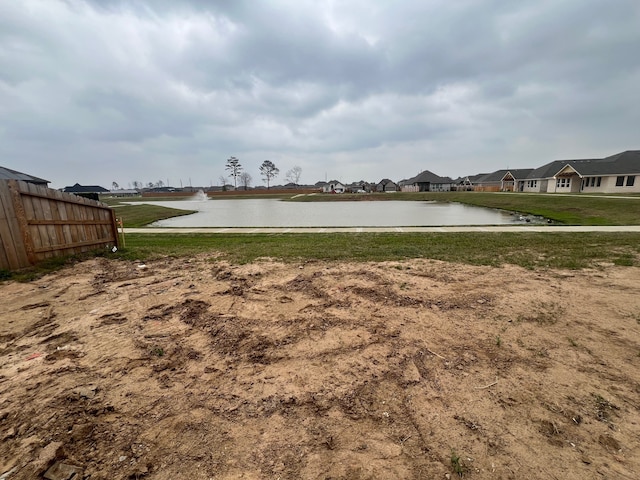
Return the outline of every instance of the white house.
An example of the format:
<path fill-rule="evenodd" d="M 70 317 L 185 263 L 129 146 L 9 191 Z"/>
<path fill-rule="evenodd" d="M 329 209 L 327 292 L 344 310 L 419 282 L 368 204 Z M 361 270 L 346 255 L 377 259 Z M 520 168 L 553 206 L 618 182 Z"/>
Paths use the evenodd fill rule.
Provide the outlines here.
<path fill-rule="evenodd" d="M 551 162 L 531 172 L 524 181 L 523 192 L 568 193 L 640 193 L 640 150 L 622 152 L 602 159 L 561 160 Z"/>
<path fill-rule="evenodd" d="M 346 187 L 341 183 L 335 180 L 333 180 L 323 185 L 322 190 L 323 188 L 323 193 L 344 193 L 346 189 Z"/>

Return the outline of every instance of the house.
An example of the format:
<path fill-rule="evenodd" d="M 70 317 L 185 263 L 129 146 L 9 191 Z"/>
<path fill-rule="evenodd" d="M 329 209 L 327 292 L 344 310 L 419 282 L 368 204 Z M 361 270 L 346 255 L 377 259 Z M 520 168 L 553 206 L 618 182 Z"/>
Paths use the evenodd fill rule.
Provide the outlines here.
<path fill-rule="evenodd" d="M 331 180 L 333 181 L 327 182 L 322 186 L 323 193 L 344 193 L 346 189 L 345 185 L 344 185 L 336 180 Z"/>
<path fill-rule="evenodd" d="M 481 174 L 460 178 L 456 180 L 456 189 L 464 191 L 524 191 L 528 176 L 534 169 L 530 168 L 528 169 L 502 169 L 491 173 Z"/>
<path fill-rule="evenodd" d="M 630 150 L 600 159 L 556 160 L 534 170 L 527 176 L 523 191 L 528 192 L 561 193 L 640 193 L 640 150 Z"/>
<path fill-rule="evenodd" d="M 4 167 L 0 166 L 0 180 L 13 180 L 24 181 L 30 183 L 47 187 L 50 182 L 46 180 L 23 173 Z"/>
<path fill-rule="evenodd" d="M 383 179 L 376 185 L 375 190 L 377 192 L 388 192 L 386 193 L 396 192 L 399 190 L 398 185 L 392 181 L 388 179 Z"/>
<path fill-rule="evenodd" d="M 481 178 L 482 178 L 490 174 L 486 173 L 481 173 L 479 174 L 464 177 L 460 177 L 454 181 L 456 191 L 473 191 L 475 186 Z"/>
<path fill-rule="evenodd" d="M 500 191 L 503 186 L 503 179 L 508 171 L 503 169 L 490 173 L 473 175 L 473 176 L 466 177 L 473 191 Z"/>
<path fill-rule="evenodd" d="M 371 191 L 373 187 L 372 186 L 372 185 L 367 182 L 363 180 L 360 181 L 351 183 L 347 187 L 347 191 L 351 193 L 367 193 Z"/>
<path fill-rule="evenodd" d="M 83 186 L 77 183 L 74 185 L 65 187 L 61 190 L 65 193 L 82 194 L 86 194 L 93 193 L 100 194 L 109 193 L 109 190 L 100 186 Z"/>
<path fill-rule="evenodd" d="M 533 172 L 534 168 L 529 168 L 527 169 L 512 169 L 507 171 L 504 175 L 501 180 L 501 191 L 515 191 L 520 192 L 524 191 L 524 187 L 528 176 Z"/>
<path fill-rule="evenodd" d="M 64 187 L 61 191 L 65 193 L 69 193 L 86 198 L 98 201 L 100 194 L 108 194 L 109 190 L 100 186 L 83 186 L 76 183 L 75 185 L 71 186 Z"/>
<path fill-rule="evenodd" d="M 399 182 L 402 192 L 438 192 L 451 191 L 454 181 L 448 177 L 441 177 L 427 170 L 425 170 L 415 177 Z"/>

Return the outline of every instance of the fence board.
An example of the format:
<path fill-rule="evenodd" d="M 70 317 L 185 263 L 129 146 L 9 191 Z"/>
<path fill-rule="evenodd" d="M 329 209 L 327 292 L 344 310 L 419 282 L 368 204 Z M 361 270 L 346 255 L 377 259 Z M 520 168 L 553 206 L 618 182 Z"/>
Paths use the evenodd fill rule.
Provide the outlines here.
<path fill-rule="evenodd" d="M 0 244 L 2 248 L 0 255 L 0 268 L 14 270 L 28 266 L 50 257 L 84 252 L 118 244 L 118 236 L 114 212 L 107 205 L 91 200 L 67 194 L 41 186 L 12 180 L 0 182 Z"/>
<path fill-rule="evenodd" d="M 5 209 L 5 204 L 7 200 L 1 189 L 2 186 L 0 184 L 0 246 L 2 247 L 2 251 L 0 255 L 0 269 L 10 270 L 16 268 L 18 265 L 13 263 L 13 259 L 17 258 L 16 246 L 13 241 L 13 237 L 9 223 L 9 212 L 12 212 L 12 206 L 8 205 Z"/>
<path fill-rule="evenodd" d="M 11 192 L 8 187 L 7 182 L 0 182 L 0 193 L 6 218 L 3 222 L 3 244 L 5 243 L 4 239 L 5 235 L 7 247 L 6 254 L 8 258 L 8 269 L 13 270 L 30 264 L 24 245 L 23 239 L 18 220 L 16 217 L 14 205 Z"/>

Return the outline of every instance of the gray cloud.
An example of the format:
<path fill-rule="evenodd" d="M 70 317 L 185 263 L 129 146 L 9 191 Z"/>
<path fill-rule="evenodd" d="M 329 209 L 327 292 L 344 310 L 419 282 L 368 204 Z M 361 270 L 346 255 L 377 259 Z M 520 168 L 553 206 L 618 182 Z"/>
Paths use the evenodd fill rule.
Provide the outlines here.
<path fill-rule="evenodd" d="M 77 182 L 103 184 L 193 178 L 208 184 L 224 174 L 225 159 L 235 154 L 257 180 L 257 167 L 267 157 L 284 172 L 296 164 L 303 168 L 302 180 L 311 183 L 328 176 L 347 181 L 359 179 L 405 178 L 425 169 L 452 176 L 509 167 L 534 167 L 556 158 L 601 156 L 637 147 L 640 64 L 640 5 L 634 0 L 523 1 L 419 1 L 343 2 L 300 0 L 215 2 L 190 0 L 26 0 L 19 2 L 0 0 L 0 152 L 5 166 L 48 178 L 58 187 Z"/>

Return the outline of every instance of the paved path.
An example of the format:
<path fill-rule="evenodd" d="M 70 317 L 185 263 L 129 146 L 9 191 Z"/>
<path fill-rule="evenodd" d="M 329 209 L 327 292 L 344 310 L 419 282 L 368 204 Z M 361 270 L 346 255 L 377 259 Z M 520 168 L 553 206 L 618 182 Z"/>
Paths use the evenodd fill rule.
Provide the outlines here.
<path fill-rule="evenodd" d="M 179 234 L 198 233 L 221 234 L 260 234 L 267 233 L 271 234 L 296 233 L 377 233 L 381 232 L 404 233 L 447 233 L 470 232 L 508 232 L 512 233 L 533 232 L 559 233 L 566 232 L 640 232 L 640 225 L 626 226 L 560 226 L 538 225 L 504 225 L 502 226 L 467 226 L 417 227 L 325 227 L 281 228 L 157 228 L 150 227 L 146 228 L 125 228 L 125 233 L 138 234 L 165 234 L 170 233 Z"/>

